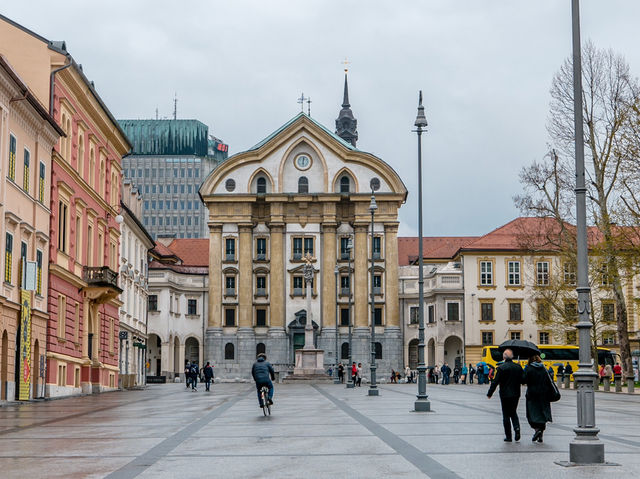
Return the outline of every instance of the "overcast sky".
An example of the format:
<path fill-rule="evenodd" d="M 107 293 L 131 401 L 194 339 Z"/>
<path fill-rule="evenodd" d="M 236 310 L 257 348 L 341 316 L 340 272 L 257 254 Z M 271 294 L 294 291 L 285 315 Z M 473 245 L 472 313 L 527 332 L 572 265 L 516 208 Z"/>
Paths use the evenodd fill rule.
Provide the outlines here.
<path fill-rule="evenodd" d="M 210 126 L 210 132 L 228 142 L 232 154 L 252 146 L 300 111 L 296 100 L 302 91 L 312 99 L 311 115 L 333 131 L 342 97 L 344 57 L 351 61 L 349 76 L 351 106 L 358 121 L 359 148 L 378 155 L 397 170 L 410 192 L 401 212 L 401 235 L 417 235 L 416 134 L 411 132 L 416 113 L 418 90 L 423 89 L 429 130 L 423 137 L 424 201 L 424 235 L 473 235 L 486 233 L 518 216 L 511 197 L 519 192 L 518 171 L 524 166 L 545 155 L 549 145 L 546 129 L 551 78 L 571 51 L 570 0 L 352 1 L 348 0 L 288 1 L 225 1 L 111 0 L 107 2 L 15 0 L 3 2 L 2 13 L 49 39 L 64 41 L 116 118 L 153 118 L 157 107 L 161 117 L 172 115 L 174 91 L 178 97 L 178 118 L 197 118 Z M 612 48 L 626 57 L 635 76 L 640 70 L 640 38 L 637 22 L 640 17 L 640 2 L 633 0 L 582 0 L 582 40 L 592 39 L 598 47 Z"/>

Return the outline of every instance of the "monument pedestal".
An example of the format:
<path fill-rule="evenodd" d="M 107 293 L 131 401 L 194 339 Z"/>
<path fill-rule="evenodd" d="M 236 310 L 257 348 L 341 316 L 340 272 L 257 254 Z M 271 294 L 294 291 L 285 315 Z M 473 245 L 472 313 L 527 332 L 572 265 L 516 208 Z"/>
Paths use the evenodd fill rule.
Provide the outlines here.
<path fill-rule="evenodd" d="M 306 349 L 302 348 L 295 351 L 295 359 L 294 376 L 314 376 L 319 375 L 326 376 L 326 372 L 324 370 L 324 351 L 320 349 Z"/>

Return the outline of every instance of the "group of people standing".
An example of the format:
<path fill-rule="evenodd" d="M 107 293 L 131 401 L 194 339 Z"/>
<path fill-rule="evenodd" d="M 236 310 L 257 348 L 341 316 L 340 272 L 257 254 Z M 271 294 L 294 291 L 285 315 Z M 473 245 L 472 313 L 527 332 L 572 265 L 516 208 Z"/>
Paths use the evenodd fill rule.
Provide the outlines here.
<path fill-rule="evenodd" d="M 197 386 L 199 378 L 205 385 L 205 391 L 210 391 L 210 386 L 214 379 L 213 367 L 209 362 L 200 370 L 196 362 L 191 362 L 187 361 L 185 365 L 185 371 L 184 369 L 186 387 L 188 390 L 190 386 L 192 391 L 197 391 Z"/>
<path fill-rule="evenodd" d="M 350 374 L 350 378 L 354 386 L 361 386 L 362 378 L 362 363 L 353 362 L 349 370 Z M 345 366 L 341 363 L 339 363 L 337 369 L 338 373 L 338 377 L 341 383 L 345 383 Z"/>
<path fill-rule="evenodd" d="M 524 383 L 528 387 L 525 394 L 526 400 L 526 415 L 529 425 L 535 430 L 531 441 L 542 443 L 547 421 L 552 422 L 550 397 L 554 387 L 553 382 L 539 355 L 535 354 L 530 357 L 524 369 L 517 363 L 513 362 L 513 351 L 507 348 L 503 353 L 504 362 L 498 366 L 497 371 L 487 394 L 490 399 L 498 386 L 502 409 L 503 423 L 505 434 L 504 442 L 519 441 L 521 436 L 520 422 L 517 413 L 517 408 L 521 393 L 521 387 Z"/>

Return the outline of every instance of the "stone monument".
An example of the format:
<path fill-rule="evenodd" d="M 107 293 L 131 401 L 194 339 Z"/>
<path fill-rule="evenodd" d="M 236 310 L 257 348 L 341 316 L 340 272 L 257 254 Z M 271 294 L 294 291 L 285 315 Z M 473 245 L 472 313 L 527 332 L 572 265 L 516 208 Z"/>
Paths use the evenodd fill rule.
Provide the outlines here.
<path fill-rule="evenodd" d="M 314 340 L 313 318 L 311 305 L 312 295 L 312 283 L 315 271 L 312 262 L 313 258 L 308 253 L 305 257 L 305 263 L 303 271 L 306 284 L 306 309 L 305 332 L 305 343 L 303 348 L 296 350 L 295 355 L 295 364 L 293 376 L 303 379 L 323 379 L 328 377 L 324 370 L 324 351 L 315 347 Z"/>

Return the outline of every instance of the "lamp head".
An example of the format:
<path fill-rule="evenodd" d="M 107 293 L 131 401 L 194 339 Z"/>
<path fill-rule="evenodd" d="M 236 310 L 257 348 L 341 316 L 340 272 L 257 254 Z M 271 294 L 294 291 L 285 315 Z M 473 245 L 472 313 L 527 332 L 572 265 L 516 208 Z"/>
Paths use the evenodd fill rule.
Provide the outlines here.
<path fill-rule="evenodd" d="M 419 96 L 419 103 L 417 116 L 414 125 L 419 128 L 423 128 L 427 126 L 428 125 L 424 110 L 424 107 L 422 103 L 422 92 L 420 89 Z"/>
<path fill-rule="evenodd" d="M 377 204 L 375 198 L 375 197 L 372 193 L 371 197 L 371 201 L 370 203 L 369 210 L 372 214 L 373 213 L 378 209 Z"/>

